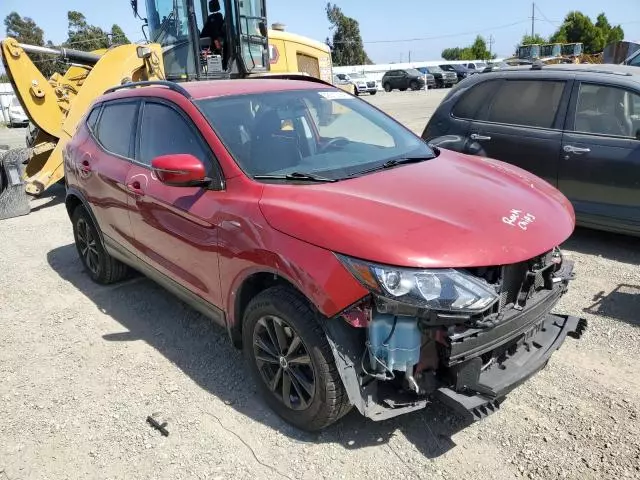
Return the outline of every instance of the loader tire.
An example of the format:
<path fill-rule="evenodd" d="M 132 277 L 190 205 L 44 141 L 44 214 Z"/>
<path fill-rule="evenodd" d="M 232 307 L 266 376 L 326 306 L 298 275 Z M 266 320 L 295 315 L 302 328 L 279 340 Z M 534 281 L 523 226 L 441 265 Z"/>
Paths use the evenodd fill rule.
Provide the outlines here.
<path fill-rule="evenodd" d="M 77 250 L 83 265 L 88 274 L 94 282 L 105 285 L 117 282 L 124 279 L 128 273 L 128 267 L 124 264 L 110 255 L 106 250 L 102 242 L 97 225 L 95 225 L 92 218 L 83 206 L 77 206 L 72 215 L 73 233 Z"/>
<path fill-rule="evenodd" d="M 30 153 L 29 149 L 25 148 L 19 148 L 6 151 L 0 151 L 0 220 L 6 219 L 28 214 L 30 211 L 29 198 L 25 191 L 23 179 L 25 169 Z"/>

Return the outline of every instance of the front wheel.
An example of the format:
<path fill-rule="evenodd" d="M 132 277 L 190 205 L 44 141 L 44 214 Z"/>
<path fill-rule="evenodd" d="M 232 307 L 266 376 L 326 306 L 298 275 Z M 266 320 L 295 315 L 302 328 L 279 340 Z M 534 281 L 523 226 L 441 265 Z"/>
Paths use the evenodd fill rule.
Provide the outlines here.
<path fill-rule="evenodd" d="M 383 86 L 383 87 L 386 93 L 387 92 L 391 92 L 392 89 L 390 84 L 389 83 L 385 83 Z"/>
<path fill-rule="evenodd" d="M 412 81 L 410 84 L 410 86 L 411 90 L 415 91 L 419 89 L 418 84 L 416 81 Z"/>
<path fill-rule="evenodd" d="M 374 90 L 375 91 L 370 91 L 369 93 L 371 94 L 369 95 L 374 95 L 378 92 Z"/>
<path fill-rule="evenodd" d="M 336 367 L 332 352 L 324 332 L 318 322 L 323 320 L 298 293 L 288 287 L 276 286 L 263 291 L 248 304 L 243 320 L 243 344 L 244 354 L 259 390 L 268 405 L 283 419 L 302 430 L 315 431 L 322 429 L 335 422 L 350 410 L 351 406 Z"/>

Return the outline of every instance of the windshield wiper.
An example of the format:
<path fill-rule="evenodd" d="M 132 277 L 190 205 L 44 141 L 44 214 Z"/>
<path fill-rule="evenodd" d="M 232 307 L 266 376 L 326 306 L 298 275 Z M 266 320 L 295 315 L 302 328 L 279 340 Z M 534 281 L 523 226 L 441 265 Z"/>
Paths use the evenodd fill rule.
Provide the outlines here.
<path fill-rule="evenodd" d="M 382 170 L 392 168 L 401 165 L 413 163 L 417 163 L 435 158 L 436 157 L 430 156 L 418 156 L 414 157 L 407 157 L 397 158 L 391 159 L 378 166 L 351 174 L 350 177 L 364 174 Z"/>
<path fill-rule="evenodd" d="M 324 177 L 311 173 L 297 172 L 293 172 L 288 174 L 282 175 L 254 175 L 253 178 L 257 180 L 296 180 L 300 181 L 321 182 L 336 182 L 339 180 Z"/>

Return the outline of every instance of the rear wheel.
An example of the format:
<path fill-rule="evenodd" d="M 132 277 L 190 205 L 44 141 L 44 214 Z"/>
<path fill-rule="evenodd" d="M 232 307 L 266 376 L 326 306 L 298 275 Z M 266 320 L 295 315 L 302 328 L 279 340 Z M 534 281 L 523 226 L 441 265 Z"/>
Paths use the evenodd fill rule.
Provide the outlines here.
<path fill-rule="evenodd" d="M 110 256 L 102 243 L 99 233 L 90 216 L 84 207 L 80 206 L 74 210 L 72 217 L 73 230 L 76 247 L 81 260 L 86 270 L 93 281 L 102 284 L 110 284 L 121 280 L 125 278 L 128 272 L 128 267 L 116 259 Z"/>
<path fill-rule="evenodd" d="M 337 370 L 331 349 L 315 313 L 304 298 L 292 289 L 280 285 L 263 291 L 248 304 L 243 321 L 243 347 L 245 356 L 258 387 L 267 404 L 281 417 L 298 428 L 309 431 L 317 431 L 335 422 L 350 410 L 351 406 Z"/>

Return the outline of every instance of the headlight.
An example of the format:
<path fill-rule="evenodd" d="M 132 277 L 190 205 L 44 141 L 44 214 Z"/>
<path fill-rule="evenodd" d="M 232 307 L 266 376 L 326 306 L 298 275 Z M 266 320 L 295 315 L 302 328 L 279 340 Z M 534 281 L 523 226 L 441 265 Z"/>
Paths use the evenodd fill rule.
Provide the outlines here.
<path fill-rule="evenodd" d="M 379 295 L 402 303 L 435 310 L 442 310 L 460 312 L 478 312 L 484 310 L 498 300 L 498 294 L 490 285 L 478 278 L 464 272 L 453 269 L 411 269 L 379 265 L 339 255 L 339 259 L 362 285 L 371 291 Z"/>

